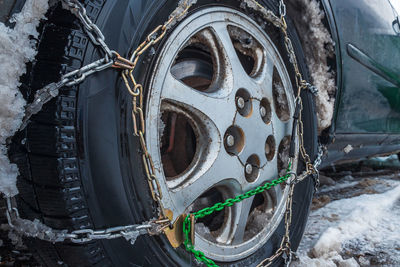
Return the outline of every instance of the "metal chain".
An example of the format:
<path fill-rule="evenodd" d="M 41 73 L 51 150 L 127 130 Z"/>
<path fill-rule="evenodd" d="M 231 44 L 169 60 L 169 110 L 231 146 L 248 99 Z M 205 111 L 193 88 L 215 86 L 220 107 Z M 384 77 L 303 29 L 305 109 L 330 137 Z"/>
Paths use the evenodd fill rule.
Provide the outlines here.
<path fill-rule="evenodd" d="M 6 214 L 9 228 L 17 232 L 23 232 L 26 236 L 39 238 L 39 239 L 51 242 L 63 242 L 68 240 L 74 243 L 84 243 L 95 240 L 106 239 L 113 239 L 122 237 L 133 244 L 134 244 L 138 236 L 145 234 L 156 234 L 163 231 L 163 226 L 168 227 L 169 225 L 167 220 L 161 221 L 153 221 L 140 224 L 136 224 L 114 227 L 108 228 L 103 230 L 83 229 L 69 232 L 68 230 L 56 230 L 41 224 L 20 218 L 18 210 L 16 207 L 15 199 L 8 197 L 6 199 Z M 40 232 L 31 233 L 28 228 L 37 228 L 41 230 Z"/>
<path fill-rule="evenodd" d="M 204 263 L 208 266 L 217 266 L 214 261 L 206 257 L 202 251 L 196 250 L 194 248 L 193 240 L 191 240 L 190 233 L 195 229 L 191 229 L 192 221 L 210 215 L 215 212 L 223 210 L 226 207 L 230 207 L 237 203 L 270 189 L 273 187 L 285 182 L 292 176 L 291 171 L 291 162 L 290 162 L 285 175 L 279 178 L 266 183 L 265 184 L 247 192 L 243 194 L 239 195 L 234 198 L 230 198 L 221 203 L 217 203 L 212 206 L 187 215 L 183 223 L 184 243 L 186 250 L 190 252 L 194 255 L 196 259 Z"/>
<path fill-rule="evenodd" d="M 279 5 L 279 14 L 281 17 L 285 17 L 286 15 L 286 6 L 283 0 L 280 0 Z"/>
<path fill-rule="evenodd" d="M 64 8 L 69 10 L 73 14 L 78 17 L 83 26 L 86 33 L 89 37 L 91 39 L 92 43 L 101 48 L 105 54 L 106 57 L 110 60 L 112 57 L 114 52 L 110 50 L 108 46 L 105 42 L 105 38 L 103 34 L 97 26 L 91 20 L 87 15 L 85 7 L 81 3 L 76 0 L 61 0 Z"/>
<path fill-rule="evenodd" d="M 139 139 L 141 145 L 143 165 L 153 199 L 158 205 L 160 209 L 160 219 L 146 223 L 116 227 L 100 230 L 85 229 L 73 231 L 69 233 L 65 230 L 52 230 L 54 235 L 50 237 L 48 235 L 42 239 L 54 242 L 60 242 L 66 240 L 77 243 L 82 243 L 97 239 L 109 239 L 123 237 L 132 242 L 141 234 L 157 234 L 170 225 L 170 221 L 166 216 L 161 202 L 162 196 L 159 184 L 155 176 L 154 163 L 147 149 L 147 145 L 144 137 L 145 131 L 143 108 L 143 86 L 135 80 L 133 72 L 141 56 L 151 47 L 160 42 L 174 22 L 179 20 L 184 16 L 195 1 L 186 0 L 182 5 L 181 12 L 174 12 L 165 23 L 156 27 L 132 54 L 129 60 L 121 57 L 117 52 L 109 49 L 105 42 L 104 36 L 99 29 L 89 18 L 84 7 L 76 0 L 62 0 L 64 6 L 79 18 L 87 34 L 93 43 L 101 48 L 104 53 L 103 58 L 63 76 L 60 82 L 50 84 L 36 92 L 34 101 L 28 107 L 21 129 L 25 128 L 30 117 L 40 111 L 43 105 L 58 94 L 58 90 L 64 86 L 73 86 L 83 81 L 87 76 L 111 67 L 123 70 L 122 77 L 128 91 L 132 97 L 132 110 L 133 132 Z M 241 195 L 197 212 L 192 215 L 192 219 L 201 218 L 264 191 L 284 182 L 289 182 L 290 187 L 288 198 L 286 202 L 285 221 L 285 234 L 277 251 L 269 258 L 262 261 L 259 266 L 269 266 L 275 259 L 286 254 L 286 263 L 290 263 L 293 253 L 290 246 L 290 226 L 292 218 L 292 202 L 295 185 L 311 174 L 317 174 L 317 168 L 320 163 L 320 156 L 312 165 L 311 160 L 304 147 L 303 136 L 304 131 L 300 111 L 299 122 L 295 125 L 299 139 L 300 153 L 306 165 L 306 170 L 299 176 L 290 171 L 293 158 L 290 160 L 287 174 L 273 181 Z M 295 72 L 296 87 L 298 88 L 296 103 L 302 110 L 302 104 L 300 92 L 309 86 L 301 76 L 293 47 L 287 32 L 287 25 L 285 20 L 286 6 L 282 0 L 279 4 L 279 17 L 268 11 L 255 0 L 251 0 L 267 15 L 266 18 L 274 25 L 280 28 L 284 36 L 285 45 Z M 188 236 L 190 218 L 189 214 L 185 220 L 183 232 L 185 236 L 185 246 L 201 261 L 211 266 L 215 266 L 214 262 L 206 258 L 202 252 L 196 251 Z M 17 224 L 20 219 L 14 198 L 7 198 L 7 218 L 12 229 L 18 230 Z"/>
<path fill-rule="evenodd" d="M 59 82 L 50 84 L 35 92 L 34 100 L 26 108 L 25 115 L 19 130 L 23 130 L 27 125 L 31 116 L 38 113 L 42 108 L 44 104 L 45 104 L 58 95 L 60 89 L 65 86 L 71 87 L 80 83 L 86 79 L 89 76 L 97 72 L 102 71 L 111 67 L 118 68 L 127 68 L 126 59 L 122 58 L 116 51 L 110 49 L 105 42 L 105 37 L 99 29 L 86 14 L 86 10 L 82 4 L 77 0 L 61 0 L 64 8 L 67 9 L 79 19 L 82 24 L 85 31 L 94 45 L 98 46 L 104 52 L 104 57 L 84 66 L 79 69 L 72 71 L 62 76 Z"/>
<path fill-rule="evenodd" d="M 92 43 L 100 48 L 104 52 L 104 57 L 80 68 L 70 72 L 62 76 L 60 81 L 56 83 L 52 83 L 37 91 L 34 98 L 33 102 L 26 107 L 25 116 L 19 130 L 23 130 L 27 125 L 31 116 L 37 113 L 42 109 L 43 105 L 58 95 L 59 89 L 65 86 L 73 86 L 78 84 L 94 73 L 99 72 L 111 67 L 118 69 L 133 69 L 133 62 L 122 57 L 115 51 L 110 49 L 105 42 L 105 38 L 101 31 L 91 20 L 87 15 L 84 6 L 77 0 L 62 0 L 62 5 L 78 18 L 82 24 L 85 31 Z M 68 240 L 74 243 L 85 243 L 93 240 L 104 239 L 112 239 L 122 237 L 133 243 L 139 235 L 148 234 L 152 235 L 161 233 L 164 229 L 170 225 L 169 219 L 162 218 L 140 224 L 135 224 L 108 228 L 103 230 L 83 229 L 70 232 L 67 230 L 55 230 L 43 225 L 42 233 L 29 233 L 20 227 L 29 225 L 33 227 L 38 224 L 34 222 L 20 218 L 16 202 L 14 197 L 6 197 L 6 215 L 9 227 L 15 231 L 47 241 L 54 242 L 62 242 Z M 147 166 L 154 172 L 154 167 L 151 160 Z M 158 193 L 156 199 L 158 199 L 162 196 Z M 141 100 L 140 108 L 136 108 L 141 110 L 142 104 Z M 141 140 L 144 140 L 143 135 L 141 135 Z"/>
<path fill-rule="evenodd" d="M 281 242 L 279 249 L 270 257 L 263 260 L 258 266 L 259 267 L 270 266 L 279 256 L 284 256 L 285 265 L 289 266 L 292 260 L 294 253 L 291 248 L 290 237 L 290 227 L 292 219 L 292 209 L 294 189 L 297 183 L 301 181 L 299 178 L 305 179 L 311 175 L 318 175 L 317 167 L 319 166 L 320 162 L 316 162 L 316 165 L 312 164 L 310 156 L 308 155 L 304 146 L 304 127 L 302 117 L 302 112 L 303 107 L 301 97 L 301 90 L 308 88 L 308 83 L 304 80 L 300 71 L 294 49 L 291 41 L 288 35 L 287 28 L 287 24 L 285 19 L 286 11 L 286 6 L 283 0 L 280 0 L 279 16 L 282 22 L 280 29 L 284 36 L 286 50 L 288 51 L 290 60 L 293 66 L 295 73 L 295 78 L 297 90 L 296 105 L 300 105 L 298 124 L 293 126 L 297 128 L 299 139 L 300 153 L 306 165 L 306 169 L 299 177 L 294 173 L 295 178 L 290 184 L 289 195 L 286 204 L 285 219 L 285 234 Z"/>
<path fill-rule="evenodd" d="M 138 47 L 132 54 L 130 58 L 130 68 L 122 72 L 122 77 L 126 87 L 132 98 L 132 111 L 133 135 L 139 137 L 142 153 L 142 160 L 146 176 L 153 200 L 157 203 L 160 209 L 160 219 L 167 219 L 161 200 L 162 196 L 160 186 L 155 174 L 154 164 L 151 156 L 148 151 L 146 142 L 144 137 L 145 133 L 145 126 L 143 110 L 143 86 L 135 80 L 133 73 L 141 56 L 151 47 L 158 43 L 166 34 L 167 31 L 175 20 L 176 22 L 187 13 L 192 4 L 192 3 L 187 0 L 183 2 L 182 11 L 175 14 L 173 13 L 165 23 L 156 27 Z"/>

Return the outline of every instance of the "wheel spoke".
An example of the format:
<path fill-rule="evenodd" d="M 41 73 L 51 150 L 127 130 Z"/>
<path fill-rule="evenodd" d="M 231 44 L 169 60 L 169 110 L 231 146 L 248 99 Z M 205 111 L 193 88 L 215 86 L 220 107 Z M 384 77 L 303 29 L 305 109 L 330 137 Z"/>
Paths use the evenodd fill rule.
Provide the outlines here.
<path fill-rule="evenodd" d="M 162 95 L 162 100 L 167 100 L 188 110 L 196 114 L 198 118 L 202 119 L 205 116 L 215 124 L 221 135 L 222 135 L 232 122 L 234 114 L 235 108 L 234 102 L 228 97 L 219 97 L 212 94 L 204 93 L 196 90 L 188 86 L 179 80 L 178 80 L 169 73 L 165 79 Z"/>
<path fill-rule="evenodd" d="M 279 177 L 278 172 L 287 163 L 286 154 L 279 156 L 279 145 L 291 132 L 294 110 L 292 88 L 289 75 L 279 52 L 270 38 L 263 38 L 270 34 L 235 10 L 216 9 L 209 12 L 202 9 L 181 22 L 166 40 L 155 65 L 156 69 L 151 79 L 146 118 L 146 140 L 153 159 L 163 197 L 162 204 L 164 208 L 172 211 L 175 219 L 182 214 L 193 213 L 248 191 Z M 284 200 L 287 196 L 287 188 L 279 185 L 265 192 L 235 204 L 198 221 L 209 229 L 196 228 L 196 248 L 205 252 L 207 257 L 220 262 L 234 262 L 251 255 L 261 248 L 270 237 L 284 215 Z M 287 104 L 279 95 L 288 98 Z M 276 114 L 276 102 L 280 103 Z M 250 212 L 254 203 L 256 207 Z M 278 83 L 281 87 L 273 86 Z"/>
<path fill-rule="evenodd" d="M 284 189 L 279 185 L 274 187 L 274 189 L 277 202 L 278 201 L 282 198 L 284 193 Z"/>
<path fill-rule="evenodd" d="M 272 101 L 273 97 L 272 91 L 273 75 L 274 67 L 274 63 L 276 59 L 272 59 L 274 58 L 270 56 L 266 56 L 266 61 L 262 70 L 261 74 L 255 79 L 258 85 L 256 88 L 255 97 L 260 98 L 260 99 L 265 97 Z"/>
<path fill-rule="evenodd" d="M 250 211 L 254 198 L 254 196 L 250 198 L 243 201 L 236 205 L 234 209 L 234 224 L 233 222 L 234 230 L 233 239 L 232 243 L 237 244 L 243 242 L 247 223 Z"/>
<path fill-rule="evenodd" d="M 291 135 L 293 120 L 291 119 L 287 120 L 289 121 L 283 122 L 281 121 L 276 114 L 276 112 L 275 111 L 272 115 L 273 134 L 275 138 L 277 146 L 279 146 L 280 143 L 285 136 L 287 136 Z"/>
<path fill-rule="evenodd" d="M 260 176 L 262 183 L 263 183 L 267 181 L 270 181 L 278 178 L 277 156 L 277 154 L 279 152 L 276 151 L 274 158 L 270 161 L 266 161 L 268 162 L 262 167 L 261 178 Z"/>
<path fill-rule="evenodd" d="M 221 59 L 222 58 L 228 61 L 230 68 L 225 68 L 229 76 L 229 74 L 233 75 L 234 83 L 234 88 L 241 88 L 252 87 L 256 86 L 255 80 L 250 77 L 245 71 L 238 57 L 234 46 L 231 39 L 226 23 L 215 23 L 213 26 L 217 39 L 217 42 L 219 42 L 219 46 L 224 49 L 218 51 Z"/>

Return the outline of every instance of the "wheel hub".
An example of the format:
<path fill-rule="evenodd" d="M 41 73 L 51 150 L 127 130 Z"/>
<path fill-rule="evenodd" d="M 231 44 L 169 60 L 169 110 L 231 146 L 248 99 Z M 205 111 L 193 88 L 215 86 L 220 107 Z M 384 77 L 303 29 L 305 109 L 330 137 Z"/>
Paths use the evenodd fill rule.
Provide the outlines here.
<path fill-rule="evenodd" d="M 163 196 L 162 201 L 164 208 L 171 210 L 175 219 L 181 214 L 198 210 L 243 193 L 278 177 L 280 171 L 285 167 L 286 141 L 291 133 L 294 96 L 290 80 L 284 64 L 274 44 L 259 26 L 245 15 L 228 8 L 214 7 L 198 11 L 181 22 L 167 39 L 158 58 L 152 78 L 146 114 L 147 140 L 150 153 L 153 157 L 157 176 Z M 250 255 L 265 244 L 283 217 L 287 188 L 282 186 L 241 202 L 214 215 L 196 222 L 196 247 L 205 252 L 206 256 L 218 261 L 234 261 Z"/>

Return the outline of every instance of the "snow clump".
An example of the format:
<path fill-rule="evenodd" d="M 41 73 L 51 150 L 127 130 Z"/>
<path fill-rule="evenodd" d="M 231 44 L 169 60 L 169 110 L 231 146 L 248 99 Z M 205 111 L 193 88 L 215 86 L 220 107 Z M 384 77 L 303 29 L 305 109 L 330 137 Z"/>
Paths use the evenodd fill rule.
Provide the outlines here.
<path fill-rule="evenodd" d="M 48 0 L 27 0 L 21 12 L 12 17 L 11 22 L 15 23 L 14 29 L 7 27 L 4 23 L 0 23 L 0 121 L 0 192 L 7 196 L 15 196 L 18 192 L 16 181 L 18 174 L 18 169 L 15 164 L 11 164 L 8 158 L 6 144 L 7 138 L 13 136 L 20 126 L 24 115 L 24 107 L 26 103 L 18 88 L 20 84 L 19 80 L 20 76 L 26 72 L 26 63 L 33 60 L 36 54 L 36 39 L 39 35 L 36 29 L 38 27 L 40 20 L 45 18 L 45 13 L 48 8 Z"/>
<path fill-rule="evenodd" d="M 319 1 L 313 0 L 293 0 L 288 3 L 294 6 L 289 9 L 294 11 L 289 14 L 293 17 L 302 42 L 303 49 L 305 53 L 307 63 L 311 76 L 313 84 L 319 90 L 316 98 L 318 125 L 319 132 L 329 127 L 333 117 L 336 91 L 335 74 L 330 68 L 328 64 L 328 59 L 334 57 L 334 42 L 328 30 L 325 26 L 323 22 L 325 18 L 325 13 L 320 7 Z"/>
<path fill-rule="evenodd" d="M 303 266 L 347 266 L 351 267 L 360 265 L 367 266 L 378 263 L 378 262 L 369 262 L 368 255 L 378 255 L 386 251 L 388 254 L 374 260 L 379 262 L 379 265 L 396 265 L 400 263 L 400 251 L 394 249 L 400 247 L 400 212 L 399 208 L 400 200 L 400 186 L 397 181 L 395 188 L 383 193 L 371 195 L 363 195 L 351 198 L 338 200 L 330 203 L 324 207 L 312 213 L 307 228 L 307 234 L 303 243 L 312 236 L 319 235 L 318 240 L 307 254 L 308 247 L 299 251 L 299 260 L 291 265 L 292 267 Z M 353 250 L 357 250 L 359 264 L 354 258 L 343 259 L 343 257 Z M 390 252 L 387 248 L 394 248 Z"/>

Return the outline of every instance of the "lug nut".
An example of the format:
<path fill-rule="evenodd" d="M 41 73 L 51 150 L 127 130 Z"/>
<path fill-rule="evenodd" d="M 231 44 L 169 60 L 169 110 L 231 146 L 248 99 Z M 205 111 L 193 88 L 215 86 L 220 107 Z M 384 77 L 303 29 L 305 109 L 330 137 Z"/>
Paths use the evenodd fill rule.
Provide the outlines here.
<path fill-rule="evenodd" d="M 244 172 L 246 180 L 251 183 L 252 182 L 256 181 L 258 179 L 260 171 L 260 160 L 259 158 L 255 153 L 248 158 L 244 167 Z"/>
<path fill-rule="evenodd" d="M 242 97 L 238 97 L 237 100 L 237 105 L 239 109 L 243 109 L 245 106 L 245 101 Z"/>
<path fill-rule="evenodd" d="M 265 117 L 267 115 L 267 111 L 265 107 L 261 106 L 260 109 L 260 111 L 261 117 Z"/>
<path fill-rule="evenodd" d="M 230 135 L 229 134 L 226 138 L 226 142 L 227 146 L 231 147 L 234 146 L 235 142 L 234 136 Z"/>
<path fill-rule="evenodd" d="M 244 133 L 240 127 L 236 126 L 230 126 L 226 131 L 223 137 L 223 140 L 221 140 L 227 153 L 232 156 L 233 156 L 237 155 L 241 153 L 244 147 L 244 142 L 245 138 Z"/>
<path fill-rule="evenodd" d="M 250 175 L 251 173 L 252 175 L 253 169 L 253 168 L 251 164 L 246 164 L 245 168 L 245 172 Z"/>

